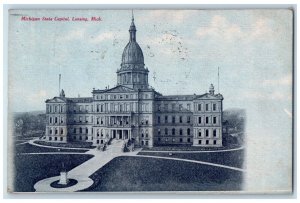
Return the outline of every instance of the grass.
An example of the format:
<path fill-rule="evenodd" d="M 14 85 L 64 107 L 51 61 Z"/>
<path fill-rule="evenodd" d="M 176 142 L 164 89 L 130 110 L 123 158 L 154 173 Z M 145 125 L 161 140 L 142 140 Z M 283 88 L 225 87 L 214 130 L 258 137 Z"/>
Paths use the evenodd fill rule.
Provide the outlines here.
<path fill-rule="evenodd" d="M 81 152 L 83 153 L 89 151 L 87 150 L 66 149 L 50 148 L 48 148 L 35 146 L 28 143 L 24 144 L 18 145 L 15 146 L 15 152 L 16 154 L 23 153 L 31 153 L 48 152 Z"/>
<path fill-rule="evenodd" d="M 154 156 L 169 157 L 186 159 L 193 160 L 203 161 L 208 162 L 225 165 L 235 167 L 241 168 L 243 167 L 244 157 L 244 150 L 236 150 L 238 151 L 219 152 L 215 152 L 195 153 L 179 153 L 173 152 L 171 157 L 169 153 L 163 152 L 141 152 L 137 154 L 139 155 L 147 155 Z"/>
<path fill-rule="evenodd" d="M 34 192 L 34 184 L 38 181 L 50 177 L 59 175 L 62 168 L 62 164 L 63 162 L 67 171 L 68 171 L 84 162 L 93 157 L 92 155 L 84 155 L 86 154 L 78 155 L 73 155 L 66 154 L 62 155 L 14 155 L 14 187 L 13 192 Z"/>
<path fill-rule="evenodd" d="M 61 147 L 78 148 L 87 148 L 92 149 L 96 147 L 97 146 L 92 146 L 93 143 L 91 142 L 80 142 L 64 143 L 57 143 L 51 142 L 39 141 L 35 141 L 35 143 L 42 145 L 50 146 Z"/>
<path fill-rule="evenodd" d="M 178 161 L 139 157 L 117 157 L 96 172 L 90 176 L 94 181 L 93 185 L 84 191 L 146 191 L 233 191 L 242 189 L 242 172 L 212 166 Z"/>

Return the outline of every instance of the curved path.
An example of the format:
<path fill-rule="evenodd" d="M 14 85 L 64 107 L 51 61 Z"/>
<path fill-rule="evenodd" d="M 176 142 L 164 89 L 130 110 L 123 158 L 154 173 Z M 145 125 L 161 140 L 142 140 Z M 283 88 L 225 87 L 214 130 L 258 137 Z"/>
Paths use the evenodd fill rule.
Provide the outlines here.
<path fill-rule="evenodd" d="M 188 162 L 202 164 L 212 166 L 224 168 L 238 171 L 245 172 L 247 171 L 244 169 L 239 168 L 235 167 L 233 167 L 225 165 L 217 164 L 209 162 L 199 161 L 195 160 L 191 160 L 179 158 L 167 157 L 154 156 L 146 155 L 138 155 L 135 157 L 139 157 L 154 158 L 161 159 L 174 160 Z M 130 156 L 129 154 L 128 156 Z"/>
<path fill-rule="evenodd" d="M 79 182 L 75 185 L 70 187 L 64 188 L 54 188 L 49 185 L 53 182 L 59 180 L 59 176 L 44 179 L 37 182 L 34 186 L 36 192 L 73 192 L 85 189 L 92 185 L 93 181 L 89 177 L 106 164 L 116 157 L 123 155 L 121 149 L 124 142 L 123 140 L 113 140 L 112 145 L 109 145 L 106 151 L 102 152 L 96 149 L 89 150 L 89 154 L 94 154 L 94 157 L 90 159 L 78 166 L 68 172 L 68 178 L 74 179 Z M 131 152 L 125 154 L 132 155 L 136 155 L 139 151 L 138 149 L 137 151 Z"/>
<path fill-rule="evenodd" d="M 113 140 L 111 145 L 109 145 L 106 151 L 102 152 L 96 149 L 81 148 L 81 149 L 88 150 L 85 154 L 90 154 L 94 155 L 94 157 L 79 165 L 68 172 L 68 178 L 74 179 L 78 181 L 77 184 L 70 187 L 64 188 L 55 188 L 51 187 L 51 183 L 58 180 L 61 177 L 57 176 L 48 178 L 38 181 L 34 186 L 36 192 L 72 192 L 79 191 L 85 189 L 89 187 L 93 184 L 93 180 L 89 178 L 89 177 L 102 167 L 113 159 L 119 156 L 130 156 L 150 158 L 163 159 L 173 160 L 201 164 L 229 169 L 242 172 L 246 172 L 246 170 L 239 168 L 224 165 L 201 161 L 170 157 L 165 157 L 146 155 L 136 155 L 140 152 L 156 152 L 189 153 L 198 153 L 215 152 L 234 151 L 243 149 L 244 147 L 233 149 L 213 151 L 141 151 L 141 149 L 137 150 L 133 152 L 129 152 L 125 153 L 121 152 L 122 145 L 124 144 L 124 140 Z M 44 153 L 23 153 L 24 155 L 27 154 L 83 154 L 79 152 L 48 152 Z M 29 141 L 30 144 L 41 147 L 55 148 L 70 149 L 74 149 L 78 150 L 79 148 L 57 147 L 51 146 L 47 146 L 34 143 L 34 142 L 37 139 Z"/>
<path fill-rule="evenodd" d="M 241 146 L 243 147 L 228 149 L 218 150 L 214 150 L 198 151 L 174 151 L 176 150 L 170 151 L 163 151 L 147 150 L 143 150 L 140 152 L 145 152 L 149 153 L 147 152 L 156 153 L 154 152 L 163 153 L 208 153 L 213 152 L 211 153 L 220 152 L 225 152 L 236 151 L 244 149 L 244 146 Z"/>
<path fill-rule="evenodd" d="M 63 149 L 67 149 L 80 150 L 92 150 L 89 148 L 78 148 L 72 147 L 74 148 L 70 147 L 63 147 L 51 146 L 43 145 L 35 143 L 35 141 L 39 141 L 39 140 L 37 137 L 36 139 L 30 140 L 28 143 L 35 146 L 47 148 Z"/>

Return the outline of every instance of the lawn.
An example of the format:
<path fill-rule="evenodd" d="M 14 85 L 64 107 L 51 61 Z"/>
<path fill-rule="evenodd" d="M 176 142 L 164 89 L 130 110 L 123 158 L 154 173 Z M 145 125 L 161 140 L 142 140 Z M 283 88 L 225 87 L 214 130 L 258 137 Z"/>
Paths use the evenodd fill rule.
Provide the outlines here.
<path fill-rule="evenodd" d="M 92 146 L 93 143 L 91 142 L 80 142 L 64 143 L 57 143 L 51 142 L 39 141 L 35 141 L 35 143 L 42 145 L 50 146 L 61 147 L 78 148 L 87 148 L 91 149 L 96 148 L 96 146 Z"/>
<path fill-rule="evenodd" d="M 66 149 L 50 148 L 48 148 L 35 146 L 28 143 L 24 144 L 18 145 L 15 146 L 15 152 L 16 154 L 21 153 L 30 153 L 47 152 L 81 152 L 83 153 L 89 150 Z"/>
<path fill-rule="evenodd" d="M 14 155 L 14 187 L 13 192 L 34 192 L 34 184 L 38 181 L 42 179 L 50 177 L 59 175 L 62 168 L 62 163 L 64 163 L 65 167 L 68 171 L 82 163 L 93 157 L 92 155 L 84 155 L 86 154 L 78 155 L 71 155 L 67 154 L 63 155 Z"/>
<path fill-rule="evenodd" d="M 164 191 L 233 191 L 242 189 L 242 172 L 232 170 L 223 168 L 199 164 L 179 161 L 158 159 L 154 158 L 134 157 L 117 157 L 96 172 L 90 176 L 94 181 L 94 184 L 89 188 L 83 191 Z"/>
<path fill-rule="evenodd" d="M 243 167 L 244 157 L 244 150 L 237 150 L 237 151 L 217 152 L 194 153 L 179 153 L 173 152 L 171 157 L 169 153 L 157 152 L 141 152 L 137 154 L 139 155 L 143 155 L 158 156 L 167 157 L 180 158 L 185 159 L 202 161 L 225 165 L 235 167 L 241 168 Z"/>

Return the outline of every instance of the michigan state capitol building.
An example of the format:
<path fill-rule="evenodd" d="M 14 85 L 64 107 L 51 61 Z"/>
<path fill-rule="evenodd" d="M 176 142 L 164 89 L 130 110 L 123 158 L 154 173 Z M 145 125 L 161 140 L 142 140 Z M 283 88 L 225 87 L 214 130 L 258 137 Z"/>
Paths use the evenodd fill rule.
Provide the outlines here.
<path fill-rule="evenodd" d="M 117 71 L 117 83 L 115 87 L 103 89 L 93 89 L 92 93 L 92 97 L 86 97 L 70 98 L 65 96 L 64 90 L 60 90 L 60 95 L 46 101 L 46 117 L 47 121 L 45 135 L 42 139 L 49 142 L 93 142 L 94 146 L 106 143 L 110 139 L 129 139 L 139 146 L 152 148 L 153 146 L 166 145 L 188 145 L 205 147 L 222 146 L 222 106 L 223 96 L 215 93 L 212 83 L 209 88 L 209 93 L 189 95 L 163 95 L 148 85 L 148 76 L 149 70 L 145 68 L 143 52 L 136 40 L 136 29 L 133 17 L 129 30 L 130 39 L 123 52 L 121 67 Z"/>

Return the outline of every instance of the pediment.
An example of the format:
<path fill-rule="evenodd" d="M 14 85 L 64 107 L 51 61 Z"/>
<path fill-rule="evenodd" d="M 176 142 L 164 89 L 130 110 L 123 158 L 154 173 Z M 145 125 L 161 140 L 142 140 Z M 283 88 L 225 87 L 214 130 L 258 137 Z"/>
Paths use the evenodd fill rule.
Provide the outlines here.
<path fill-rule="evenodd" d="M 200 99 L 208 99 L 206 100 L 215 99 L 223 99 L 223 96 L 220 94 L 216 94 L 212 95 L 208 93 L 205 93 L 205 94 L 197 96 L 195 99 L 195 100 Z"/>
<path fill-rule="evenodd" d="M 50 99 L 46 100 L 46 103 L 65 103 L 66 102 L 65 99 L 57 97 L 52 98 L 54 99 Z"/>
<path fill-rule="evenodd" d="M 106 90 L 105 93 L 109 93 L 110 92 L 114 93 L 125 92 L 135 92 L 135 90 L 131 88 L 124 86 L 120 85 L 118 86 L 117 86 L 113 88 Z"/>

